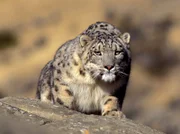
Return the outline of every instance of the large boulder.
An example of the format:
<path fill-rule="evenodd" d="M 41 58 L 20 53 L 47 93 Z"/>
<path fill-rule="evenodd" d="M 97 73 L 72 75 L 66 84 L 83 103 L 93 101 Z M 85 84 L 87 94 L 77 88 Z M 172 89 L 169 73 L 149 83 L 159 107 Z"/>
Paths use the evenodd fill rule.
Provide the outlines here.
<path fill-rule="evenodd" d="M 4 134 L 8 132 L 8 134 L 25 134 L 23 133 L 29 134 L 33 133 L 34 134 L 47 134 L 49 133 L 54 134 L 58 133 L 65 134 L 81 134 L 79 133 L 86 134 L 111 134 L 109 133 L 118 134 L 164 134 L 161 132 L 159 132 L 141 124 L 132 121 L 128 119 L 119 119 L 115 117 L 106 117 L 94 115 L 88 115 L 84 114 L 74 111 L 68 109 L 62 106 L 58 106 L 41 102 L 37 100 L 33 99 L 23 98 L 8 97 L 0 100 L 0 134 Z"/>

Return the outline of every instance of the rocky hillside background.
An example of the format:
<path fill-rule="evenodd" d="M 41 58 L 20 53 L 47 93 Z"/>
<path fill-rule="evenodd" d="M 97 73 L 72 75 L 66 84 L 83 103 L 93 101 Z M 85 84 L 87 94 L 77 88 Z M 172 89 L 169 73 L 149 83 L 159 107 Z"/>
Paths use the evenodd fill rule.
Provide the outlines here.
<path fill-rule="evenodd" d="M 128 88 L 123 110 L 127 117 L 167 133 L 168 134 L 176 134 L 180 133 L 179 121 L 180 113 L 180 40 L 180 15 L 179 0 L 127 0 L 105 0 L 101 1 L 93 0 L 89 1 L 79 0 L 74 1 L 68 0 L 32 0 L 27 2 L 26 0 L 8 0 L 4 1 L 0 1 L 0 81 L 0 97 L 11 96 L 20 96 L 32 98 L 35 96 L 36 86 L 40 71 L 45 64 L 52 58 L 55 52 L 60 45 L 69 39 L 73 38 L 87 28 L 87 26 L 97 21 L 107 21 L 117 26 L 123 32 L 130 32 L 132 37 L 131 47 L 133 62 L 131 77 Z"/>

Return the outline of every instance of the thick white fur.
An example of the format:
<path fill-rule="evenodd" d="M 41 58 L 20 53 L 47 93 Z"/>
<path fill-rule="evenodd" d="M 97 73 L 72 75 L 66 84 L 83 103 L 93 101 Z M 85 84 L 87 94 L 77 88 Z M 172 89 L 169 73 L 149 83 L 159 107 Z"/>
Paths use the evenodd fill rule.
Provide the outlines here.
<path fill-rule="evenodd" d="M 102 75 L 102 80 L 106 82 L 111 82 L 115 80 L 116 76 L 114 74 L 110 73 L 106 73 Z"/>
<path fill-rule="evenodd" d="M 113 93 L 116 88 L 118 88 L 120 81 L 116 81 L 118 82 L 112 84 L 103 82 L 98 82 L 98 80 L 96 84 L 83 84 L 83 82 L 82 80 L 82 84 L 75 84 L 75 83 L 70 85 L 70 88 L 74 95 L 76 102 L 76 103 L 79 107 L 79 110 L 85 112 L 91 112 L 99 110 L 101 110 L 103 105 L 104 99 L 105 96 L 109 96 L 112 92 Z"/>
<path fill-rule="evenodd" d="M 75 53 L 74 52 L 73 58 L 78 62 L 78 66 L 73 66 L 73 69 L 69 70 L 69 73 L 73 74 L 71 78 L 67 78 L 66 73 L 62 73 L 62 77 L 65 83 L 68 83 L 68 85 L 70 88 L 70 89 L 74 96 L 75 102 L 78 107 L 80 111 L 85 112 L 90 112 L 97 111 L 101 110 L 103 105 L 102 102 L 104 102 L 104 97 L 110 95 L 114 90 L 118 88 L 120 84 L 120 81 L 117 81 L 112 83 L 109 82 L 114 81 L 115 77 L 116 76 L 112 73 L 107 73 L 102 76 L 102 80 L 95 80 L 88 72 L 84 72 L 86 73 L 85 76 L 80 75 L 79 70 L 81 68 L 83 68 L 83 65 L 81 60 L 77 54 Z"/>

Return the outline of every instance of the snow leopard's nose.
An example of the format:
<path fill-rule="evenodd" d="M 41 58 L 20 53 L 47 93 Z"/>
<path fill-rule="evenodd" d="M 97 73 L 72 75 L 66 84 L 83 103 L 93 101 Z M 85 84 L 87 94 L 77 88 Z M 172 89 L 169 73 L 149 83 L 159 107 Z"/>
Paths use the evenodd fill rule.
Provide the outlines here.
<path fill-rule="evenodd" d="M 115 66 L 111 65 L 107 65 L 103 67 L 106 68 L 108 70 L 110 70 Z"/>

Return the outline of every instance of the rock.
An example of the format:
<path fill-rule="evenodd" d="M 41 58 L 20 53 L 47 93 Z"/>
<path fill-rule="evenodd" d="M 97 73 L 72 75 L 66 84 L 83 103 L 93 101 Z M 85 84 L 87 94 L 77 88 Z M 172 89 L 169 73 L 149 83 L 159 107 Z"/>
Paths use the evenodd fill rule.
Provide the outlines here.
<path fill-rule="evenodd" d="M 49 133 L 54 134 L 59 133 L 78 134 L 82 133 L 83 134 L 104 134 L 108 133 L 119 134 L 164 134 L 161 132 L 159 132 L 143 125 L 132 121 L 128 119 L 118 119 L 115 117 L 106 117 L 94 115 L 88 115 L 80 113 L 76 111 L 70 110 L 62 106 L 58 106 L 50 104 L 44 103 L 34 99 L 22 98 L 7 97 L 0 100 L 0 134 L 4 134 L 7 132 L 10 134 L 22 134 L 24 133 L 31 134 L 29 133 L 38 134 L 44 133 L 43 134 Z"/>

